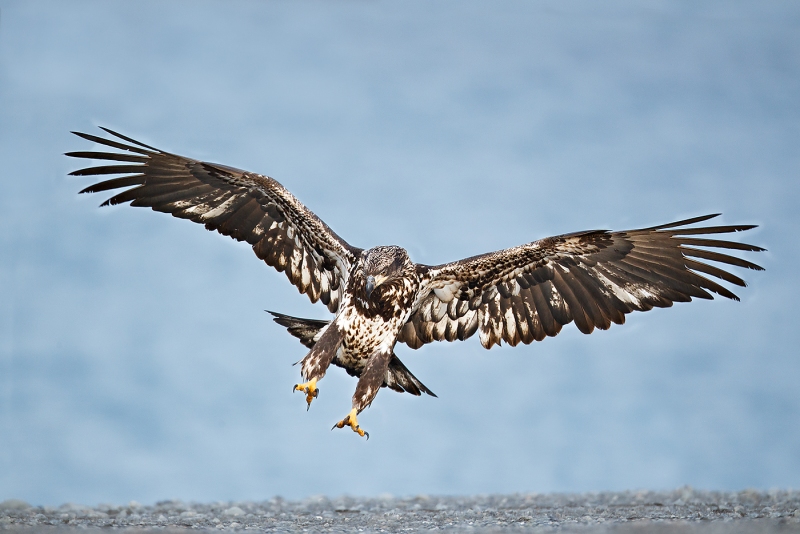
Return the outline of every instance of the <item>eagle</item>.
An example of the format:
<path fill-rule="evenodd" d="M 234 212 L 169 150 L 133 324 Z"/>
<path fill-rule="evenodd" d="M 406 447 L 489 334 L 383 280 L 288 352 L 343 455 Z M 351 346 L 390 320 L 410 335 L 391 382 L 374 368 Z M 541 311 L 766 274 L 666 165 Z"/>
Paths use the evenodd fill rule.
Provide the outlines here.
<path fill-rule="evenodd" d="M 404 247 L 380 246 L 364 249 L 350 245 L 273 178 L 223 165 L 197 160 L 166 152 L 102 127 L 110 138 L 72 131 L 77 136 L 105 147 L 102 151 L 70 151 L 67 156 L 105 162 L 69 173 L 74 176 L 112 177 L 86 187 L 80 193 L 115 192 L 101 206 L 129 203 L 203 224 L 206 228 L 251 245 L 256 256 L 285 275 L 313 303 L 322 302 L 334 316 L 330 321 L 300 318 L 269 312 L 310 350 L 299 362 L 302 381 L 292 389 L 304 393 L 308 408 L 319 393 L 318 383 L 333 363 L 358 379 L 349 413 L 333 427 L 348 428 L 369 439 L 356 417 L 371 404 L 382 387 L 415 395 L 436 395 L 407 369 L 393 351 L 398 342 L 415 349 L 434 341 L 466 340 L 477 333 L 482 346 L 529 344 L 557 334 L 572 321 L 583 334 L 624 322 L 627 313 L 666 307 L 695 298 L 712 299 L 712 293 L 738 302 L 739 298 L 716 280 L 745 288 L 745 281 L 720 266 L 731 266 L 761 271 L 761 266 L 719 250 L 764 251 L 761 247 L 712 237 L 753 229 L 754 225 L 696 226 L 720 214 L 707 215 L 628 231 L 590 230 L 549 237 L 511 248 L 434 266 L 413 262 Z"/>

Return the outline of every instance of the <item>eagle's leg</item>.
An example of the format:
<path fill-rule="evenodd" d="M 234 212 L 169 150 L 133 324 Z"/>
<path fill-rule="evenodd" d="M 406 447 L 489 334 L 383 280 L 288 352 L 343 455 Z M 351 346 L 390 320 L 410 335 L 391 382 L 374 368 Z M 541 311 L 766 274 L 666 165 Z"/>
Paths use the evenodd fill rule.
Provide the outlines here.
<path fill-rule="evenodd" d="M 306 398 L 308 409 L 313 399 L 318 396 L 319 390 L 316 385 L 318 381 L 325 375 L 327 369 L 334 358 L 342 342 L 342 336 L 341 332 L 335 324 L 328 327 L 308 354 L 300 361 L 301 367 L 301 374 L 307 381 L 301 384 L 297 384 L 293 387 L 293 391 L 301 391 L 306 393 Z"/>
<path fill-rule="evenodd" d="M 352 408 L 349 414 L 343 419 L 335 424 L 333 428 L 342 428 L 345 426 L 350 426 L 352 430 L 362 436 L 366 436 L 369 440 L 369 434 L 361 429 L 357 421 L 357 415 L 370 405 L 380 389 L 383 383 L 389 363 L 392 356 L 391 350 L 387 353 L 381 352 L 374 353 L 369 359 L 359 379 L 352 401 Z"/>

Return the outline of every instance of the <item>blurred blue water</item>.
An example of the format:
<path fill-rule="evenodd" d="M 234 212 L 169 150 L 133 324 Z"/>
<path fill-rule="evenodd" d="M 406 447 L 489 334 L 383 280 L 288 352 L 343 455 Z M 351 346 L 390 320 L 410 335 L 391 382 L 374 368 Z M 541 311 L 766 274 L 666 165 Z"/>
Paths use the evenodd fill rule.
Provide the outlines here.
<path fill-rule="evenodd" d="M 800 6 L 795 2 L 501 2 L 169 2 L 0 2 L 0 334 L 0 498 L 22 498 L 34 503 L 244 499 L 337 495 L 658 489 L 688 484 L 709 489 L 800 487 L 800 376 L 796 320 L 800 171 Z M 738 291 L 743 302 L 701 302 L 630 316 L 627 325 L 584 337 L 570 326 L 558 337 L 532 346 L 483 350 L 477 341 L 398 350 L 402 359 L 440 398 L 416 398 L 384 391 L 360 420 L 372 437 L 368 443 L 329 427 L 347 412 L 355 381 L 334 369 L 321 384 L 321 396 L 307 414 L 301 397 L 290 393 L 304 349 L 262 313 L 264 308 L 307 317 L 327 316 L 241 244 L 161 214 L 126 207 L 95 208 L 105 197 L 75 195 L 88 181 L 65 176 L 78 165 L 61 154 L 90 148 L 68 130 L 96 132 L 101 124 L 167 150 L 275 176 L 354 246 L 401 243 L 416 261 L 435 264 L 568 231 L 645 226 L 709 212 L 724 212 L 721 222 L 761 224 L 742 238 L 770 249 L 757 258 L 767 273 L 744 273 L 751 287 Z"/>

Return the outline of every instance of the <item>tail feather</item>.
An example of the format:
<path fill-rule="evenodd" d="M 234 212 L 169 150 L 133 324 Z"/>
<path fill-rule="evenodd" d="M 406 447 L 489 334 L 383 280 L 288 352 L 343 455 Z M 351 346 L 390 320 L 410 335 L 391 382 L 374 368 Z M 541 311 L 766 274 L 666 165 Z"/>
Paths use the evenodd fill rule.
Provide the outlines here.
<path fill-rule="evenodd" d="M 383 386 L 399 392 L 404 391 L 416 396 L 420 396 L 422 392 L 437 398 L 437 395 L 430 390 L 409 371 L 397 356 L 393 352 L 387 371 Z"/>
<path fill-rule="evenodd" d="M 313 348 L 316 342 L 314 338 L 322 329 L 330 323 L 330 321 L 297 318 L 271 311 L 265 310 L 269 313 L 274 316 L 274 321 L 280 325 L 286 327 L 289 333 L 300 340 L 300 342 L 308 348 Z"/>
<path fill-rule="evenodd" d="M 399 392 L 406 392 L 419 397 L 423 392 L 435 397 L 438 397 L 410 372 L 393 352 L 382 387 L 386 387 Z M 310 349 L 314 347 L 317 334 L 330 323 L 330 321 L 298 318 L 266 310 L 272 315 L 275 322 L 287 328 L 289 333 L 300 340 L 302 344 Z M 347 367 L 342 364 L 335 358 L 332 363 L 343 368 L 352 376 L 360 376 L 360 370 Z"/>

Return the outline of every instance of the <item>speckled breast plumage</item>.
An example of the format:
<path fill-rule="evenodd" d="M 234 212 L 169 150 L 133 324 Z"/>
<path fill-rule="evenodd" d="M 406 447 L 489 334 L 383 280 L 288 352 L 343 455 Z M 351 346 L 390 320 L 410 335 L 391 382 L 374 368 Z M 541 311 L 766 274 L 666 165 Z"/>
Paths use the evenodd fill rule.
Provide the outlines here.
<path fill-rule="evenodd" d="M 418 291 L 419 281 L 417 277 L 413 276 L 377 289 L 372 299 L 365 299 L 363 292 L 349 287 L 342 302 L 342 309 L 335 322 L 343 335 L 343 341 L 337 357 L 341 362 L 362 370 L 371 355 L 377 351 L 391 352 L 399 332 L 411 314 L 413 301 Z M 352 277 L 350 285 L 357 285 L 358 277 Z"/>

